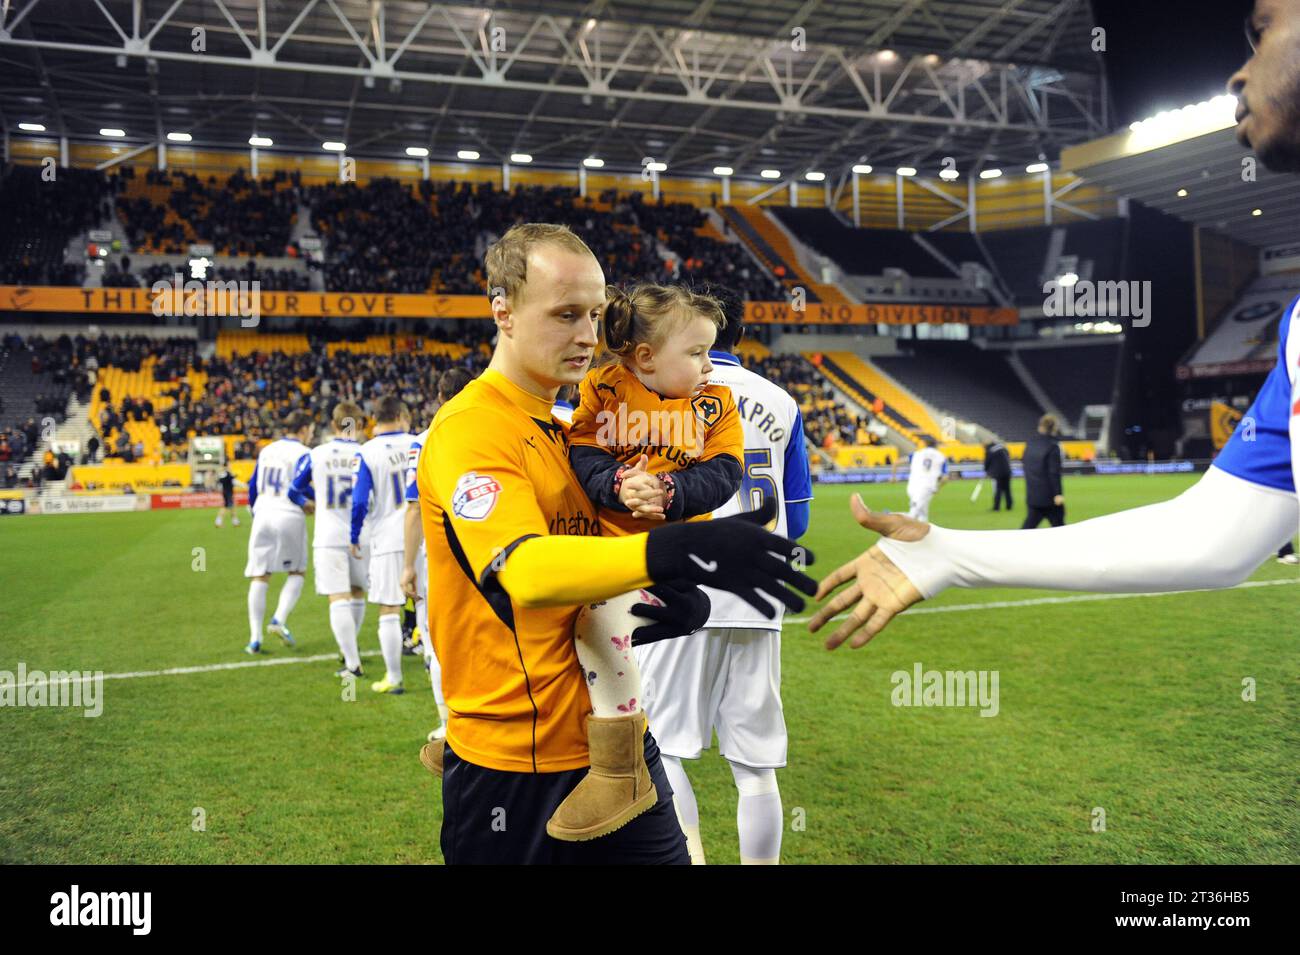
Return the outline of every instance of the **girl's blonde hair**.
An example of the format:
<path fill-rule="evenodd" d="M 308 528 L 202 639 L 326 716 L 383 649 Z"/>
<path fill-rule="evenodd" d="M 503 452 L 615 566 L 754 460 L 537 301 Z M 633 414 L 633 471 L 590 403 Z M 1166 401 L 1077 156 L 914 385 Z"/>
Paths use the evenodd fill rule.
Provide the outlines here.
<path fill-rule="evenodd" d="M 607 355 L 626 360 L 630 359 L 638 344 L 646 343 L 654 347 L 662 345 L 678 322 L 697 316 L 707 317 L 719 330 L 725 326 L 725 318 L 720 303 L 712 297 L 678 286 L 665 286 L 652 283 L 638 283 L 626 291 L 612 285 L 607 287 L 607 300 L 603 318 L 604 338 Z"/>

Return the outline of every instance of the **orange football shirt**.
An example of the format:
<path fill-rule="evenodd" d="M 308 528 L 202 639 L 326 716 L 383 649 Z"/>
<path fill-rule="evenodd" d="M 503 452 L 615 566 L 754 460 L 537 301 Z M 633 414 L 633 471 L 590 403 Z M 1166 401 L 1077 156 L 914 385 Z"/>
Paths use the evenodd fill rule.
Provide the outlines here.
<path fill-rule="evenodd" d="M 729 455 L 744 467 L 744 432 L 729 386 L 709 383 L 698 395 L 690 398 L 666 398 L 649 389 L 620 361 L 591 370 L 580 385 L 579 400 L 568 435 L 571 444 L 601 448 L 625 464 L 632 464 L 644 453 L 648 458 L 647 470 L 656 474 L 681 471 L 723 454 Z M 599 518 L 605 533 L 622 534 L 645 533 L 657 524 L 625 512 L 599 508 Z M 691 520 L 709 519 L 706 514 Z"/>
<path fill-rule="evenodd" d="M 491 368 L 438 410 L 418 462 L 417 481 L 428 562 L 429 621 L 434 648 L 443 669 L 443 687 L 449 711 L 447 740 L 454 751 L 468 761 L 491 769 L 519 772 L 552 772 L 584 768 L 589 762 L 585 720 L 590 711 L 589 697 L 573 644 L 573 624 L 580 605 L 534 608 L 515 606 L 495 575 L 514 548 L 534 535 L 601 535 L 594 508 L 569 464 L 566 432 L 551 416 L 551 400 L 527 392 Z"/>

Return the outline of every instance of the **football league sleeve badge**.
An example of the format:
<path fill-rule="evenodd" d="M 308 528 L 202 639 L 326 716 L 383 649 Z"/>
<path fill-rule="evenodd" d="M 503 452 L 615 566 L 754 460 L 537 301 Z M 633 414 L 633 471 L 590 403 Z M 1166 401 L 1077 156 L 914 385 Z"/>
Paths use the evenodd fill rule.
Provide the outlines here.
<path fill-rule="evenodd" d="M 502 490 L 500 483 L 494 478 L 488 475 L 481 475 L 471 471 L 458 478 L 452 498 L 452 511 L 455 516 L 464 520 L 483 521 L 493 512 Z"/>

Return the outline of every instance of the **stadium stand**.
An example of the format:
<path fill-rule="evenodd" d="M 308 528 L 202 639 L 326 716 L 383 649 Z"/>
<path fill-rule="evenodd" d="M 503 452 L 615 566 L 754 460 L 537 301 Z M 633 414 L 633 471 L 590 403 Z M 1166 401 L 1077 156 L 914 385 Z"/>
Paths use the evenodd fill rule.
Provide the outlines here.
<path fill-rule="evenodd" d="M 987 251 L 994 271 L 1007 286 L 1016 305 L 1041 306 L 1044 299 L 1043 284 L 1056 276 L 1056 267 L 1060 257 L 1073 256 L 1078 260 L 1074 271 L 1082 278 L 1099 281 L 1122 278 L 1125 220 L 1113 218 L 1094 221 L 1075 222 L 1062 226 L 1044 226 L 992 231 L 980 234 L 978 240 Z"/>
<path fill-rule="evenodd" d="M 178 255 L 195 242 L 211 243 L 218 254 L 248 256 L 302 255 L 291 235 L 302 206 L 326 243 L 325 287 L 328 291 L 475 294 L 485 291 L 479 266 L 485 246 L 518 221 L 560 221 L 581 232 L 614 281 L 725 282 L 753 301 L 786 298 L 781 283 L 751 259 L 739 243 L 724 240 L 701 209 L 687 202 L 647 202 L 641 193 L 620 194 L 612 190 L 595 200 L 581 198 L 573 188 L 532 186 L 505 191 L 487 183 L 421 181 L 416 187 L 383 177 L 359 183 L 304 185 L 297 173 L 251 179 L 240 170 L 225 179 L 149 169 L 140 174 L 127 165 L 114 173 L 71 169 L 60 192 L 40 191 L 40 204 L 5 202 L 25 211 L 0 243 L 0 277 L 7 283 L 82 285 L 85 269 L 62 266 L 63 251 L 71 237 L 114 216 L 122 223 L 132 255 L 115 256 L 106 266 L 101 284 L 112 287 L 147 286 L 178 271 L 174 263 L 140 262 L 137 256 Z M 265 268 L 252 259 L 243 265 L 214 267 L 210 279 L 259 281 L 265 290 L 309 290 L 309 276 L 300 270 Z M 29 192 L 38 169 L 6 165 L 4 187 L 12 198 Z"/>
<path fill-rule="evenodd" d="M 284 254 L 299 205 L 300 179 L 283 172 L 258 180 L 247 177 L 241 168 L 222 181 L 211 175 L 205 180 L 188 173 L 149 169 L 140 177 L 128 165 L 113 177 L 117 196 L 115 207 L 136 254 L 181 254 L 191 242 L 211 242 L 220 254 L 272 256 Z"/>
<path fill-rule="evenodd" d="M 61 461 L 53 454 L 39 461 L 34 457 L 41 449 L 41 439 L 63 421 L 69 400 L 74 395 L 83 400 L 89 398 L 92 377 L 78 358 L 70 353 L 69 341 L 66 337 L 51 341 L 34 335 L 26 339 L 11 333 L 0 342 L 0 485 L 11 487 L 32 474 L 61 479 L 71 459 Z"/>
<path fill-rule="evenodd" d="M 954 278 L 954 273 L 913 238 L 917 235 L 956 266 L 966 261 L 980 264 L 1005 283 L 1015 304 L 1030 307 L 1043 304 L 1043 283 L 1054 276 L 1061 257 L 1074 257 L 1080 278 L 1099 280 L 1119 278 L 1122 270 L 1124 226 L 1122 218 L 1075 222 L 1065 225 L 996 230 L 978 234 L 959 229 L 918 233 L 885 229 L 853 228 L 827 209 L 775 207 L 770 210 L 797 238 L 833 261 L 848 275 L 879 276 L 888 268 L 899 268 L 913 278 Z"/>
<path fill-rule="evenodd" d="M 54 180 L 43 179 L 44 167 L 8 164 L 0 168 L 0 204 L 4 224 L 0 231 L 0 284 L 29 285 L 81 285 L 84 278 L 85 266 L 64 262 L 67 244 L 78 234 L 108 217 L 111 185 L 104 173 L 86 169 L 59 169 Z"/>
<path fill-rule="evenodd" d="M 1034 433 L 1041 410 L 999 353 L 962 342 L 919 342 L 909 356 L 881 356 L 874 359 L 878 367 L 941 413 L 981 425 L 1004 440 L 1025 440 Z"/>
<path fill-rule="evenodd" d="M 1064 424 L 1073 429 L 1078 427 L 1086 405 L 1111 405 L 1121 347 L 1116 341 L 1098 344 L 1069 345 L 1057 347 L 1016 348 L 1015 354 L 1065 418 Z"/>
<path fill-rule="evenodd" d="M 158 257 L 185 252 L 189 242 L 204 241 L 242 257 L 209 270 L 211 279 L 258 281 L 268 290 L 306 290 L 311 277 L 305 269 L 268 267 L 260 257 L 296 252 L 290 232 L 300 214 L 324 239 L 324 287 L 329 290 L 479 294 L 484 281 L 479 264 L 486 246 L 517 220 L 567 222 L 588 241 L 612 280 L 719 281 L 737 288 L 749 299 L 775 301 L 802 283 L 812 302 L 846 301 L 837 287 L 809 281 L 790 235 L 852 269 L 902 268 L 921 276 L 947 276 L 948 270 L 907 232 L 850 228 L 828 210 L 726 205 L 719 211 L 737 242 L 719 234 L 708 211 L 686 202 L 656 202 L 610 189 L 591 199 L 563 186 L 518 186 L 506 192 L 489 183 L 374 178 L 362 184 L 308 183 L 282 172 L 256 181 L 239 172 L 224 179 L 124 168 L 110 175 L 90 171 L 62 194 L 71 207 L 48 218 L 62 224 L 59 241 L 117 211 L 129 237 L 130 253 L 106 262 L 104 285 L 147 285 L 175 274 L 180 265 Z M 453 364 L 481 368 L 490 324 L 469 321 L 454 333 L 417 327 L 314 323 L 309 328 L 223 331 L 212 344 L 106 337 L 61 345 L 73 361 L 99 365 L 99 376 L 84 412 L 98 432 L 109 465 L 164 467 L 183 461 L 191 436 L 221 434 L 233 459 L 250 457 L 289 411 L 302 407 L 323 419 L 322 407 L 346 395 L 372 401 L 376 394 L 397 394 L 419 405 L 427 376 Z M 774 356 L 754 338 L 741 347 L 744 358 L 796 394 L 804 413 L 806 436 L 826 462 L 848 467 L 884 463 L 929 436 L 942 437 L 933 407 L 1011 438 L 1025 436 L 1040 410 L 1014 379 L 1003 357 L 960 344 L 956 351 L 919 344 L 914 354 L 873 364 L 848 351 Z M 1071 362 L 1070 350 L 1025 349 L 1027 363 L 1069 417 L 1085 404 L 1104 403 L 1114 370 L 1113 349 L 1097 350 L 1069 381 L 1058 370 Z M 1035 246 L 1038 263 L 1015 279 L 1033 289 L 1044 262 L 1044 243 L 1119 267 L 1098 250 L 1115 223 L 1082 223 L 1083 229 L 1021 230 L 1000 252 Z M 952 262 L 987 260 L 979 238 L 957 231 L 924 236 Z"/>
<path fill-rule="evenodd" d="M 1256 361 L 1267 361 L 1275 357 L 1278 338 L 1278 325 L 1285 312 L 1286 306 L 1300 294 L 1300 275 L 1293 273 L 1257 277 L 1246 289 L 1233 306 L 1226 311 L 1204 340 L 1198 343 L 1185 363 L 1192 366 L 1206 366 Z"/>
<path fill-rule="evenodd" d="M 189 439 L 201 435 L 221 436 L 230 461 L 247 463 L 274 432 L 277 422 L 293 410 L 306 410 L 322 421 L 335 400 L 356 399 L 369 411 L 382 396 L 395 393 L 412 405 L 417 422 L 429 420 L 435 408 L 424 400 L 424 384 L 445 369 L 459 364 L 478 374 L 491 354 L 486 345 L 491 325 L 467 321 L 455 335 L 376 334 L 372 328 L 329 334 L 290 332 L 222 331 L 209 358 L 200 358 L 201 346 L 192 338 L 103 337 L 60 341 L 59 347 L 68 362 L 99 369 L 92 390 L 86 377 L 87 413 L 104 450 L 101 468 L 76 468 L 72 479 L 101 489 L 129 484 L 136 489 L 184 481 Z M 774 355 L 759 342 L 744 341 L 738 350 L 745 364 L 782 385 L 796 397 L 804 417 L 806 438 L 843 467 L 887 464 L 898 457 L 869 427 L 875 415 L 843 403 L 810 363 L 799 355 Z M 35 447 L 22 435 L 8 440 L 10 450 Z M 56 347 L 34 337 L 33 348 Z"/>
<path fill-rule="evenodd" d="M 795 354 L 773 355 L 752 351 L 747 354 L 742 352 L 747 367 L 781 386 L 797 400 L 804 420 L 805 436 L 814 447 L 829 451 L 837 451 L 843 448 L 858 448 L 880 444 L 880 437 L 868 429 L 875 415 L 847 406 L 837 398 L 832 388 L 822 379 L 817 370 L 804 356 Z"/>
<path fill-rule="evenodd" d="M 844 272 L 856 275 L 880 275 L 886 267 L 898 268 L 915 277 L 951 277 L 951 272 L 913 240 L 911 232 L 879 229 L 859 229 L 845 224 L 827 208 L 813 208 L 776 207 L 770 211 L 806 244 L 833 260 Z"/>
<path fill-rule="evenodd" d="M 546 221 L 567 224 L 583 235 L 612 280 L 709 281 L 728 283 L 749 299 L 771 299 L 781 287 L 755 265 L 736 244 L 719 241 L 705 229 L 705 213 L 688 203 L 646 203 L 639 192 L 621 196 L 609 192 L 597 201 L 582 200 L 575 189 L 564 187 L 522 187 L 506 192 L 487 184 L 421 182 L 417 190 L 394 180 L 379 179 L 362 186 L 315 185 L 306 192 L 314 224 L 328 239 L 330 252 L 325 281 L 329 290 L 417 292 L 428 290 L 449 294 L 478 294 L 485 290 L 480 265 L 485 247 L 517 221 Z"/>
<path fill-rule="evenodd" d="M 806 301 L 816 303 L 845 304 L 849 301 L 835 286 L 814 281 L 799 266 L 797 253 L 788 239 L 760 207 L 749 205 L 725 205 L 719 209 L 727 224 L 758 258 L 781 282 L 787 291 L 799 286 L 806 290 Z"/>
<path fill-rule="evenodd" d="M 228 332 L 219 334 L 214 355 L 206 361 L 198 356 L 194 339 L 128 339 L 107 341 L 89 413 L 103 440 L 106 464 L 162 464 L 182 461 L 190 439 L 204 434 L 223 437 L 229 458 L 250 460 L 288 414 L 302 409 L 323 422 L 336 401 L 355 400 L 370 414 L 380 399 L 392 393 L 407 401 L 417 423 L 429 421 L 435 409 L 425 385 L 443 371 L 459 364 L 477 375 L 487 364 L 483 328 L 469 328 L 454 343 L 421 337 L 365 335 L 356 341 L 329 342 L 297 333 Z M 97 355 L 102 342 L 77 340 L 86 355 Z"/>
<path fill-rule="evenodd" d="M 937 440 L 941 433 L 940 428 L 923 406 L 853 352 L 836 351 L 811 354 L 807 356 L 812 364 L 834 384 L 865 407 L 875 409 L 880 419 L 914 445 L 919 446 L 927 436 Z"/>
<path fill-rule="evenodd" d="M 262 268 L 255 260 L 249 259 L 241 267 L 209 266 L 204 280 L 222 282 L 257 282 L 263 291 L 307 291 L 311 289 L 310 278 L 306 272 L 287 268 Z M 117 260 L 108 259 L 100 281 L 101 287 L 151 287 L 159 281 L 172 282 L 178 273 L 188 280 L 190 267 L 181 263 L 157 263 L 146 266 L 137 273 L 131 270 L 130 256 L 122 256 Z"/>
<path fill-rule="evenodd" d="M 306 334 L 244 331 L 222 331 L 218 336 L 216 342 L 216 358 L 229 359 L 241 355 L 249 355 L 259 352 L 292 355 L 304 354 L 310 351 L 310 345 Z"/>

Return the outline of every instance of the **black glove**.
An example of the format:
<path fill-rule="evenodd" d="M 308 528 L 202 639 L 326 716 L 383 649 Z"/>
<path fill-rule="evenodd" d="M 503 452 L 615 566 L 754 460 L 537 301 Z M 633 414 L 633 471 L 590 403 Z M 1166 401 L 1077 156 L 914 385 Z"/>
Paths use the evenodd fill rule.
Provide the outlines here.
<path fill-rule="evenodd" d="M 635 647 L 696 632 L 706 624 L 711 610 L 711 603 L 708 596 L 697 586 L 684 579 L 653 585 L 646 590 L 663 601 L 664 607 L 646 603 L 639 603 L 631 606 L 631 613 L 657 622 L 638 627 L 631 632 L 631 644 Z"/>
<path fill-rule="evenodd" d="M 813 554 L 786 538 L 768 532 L 762 528 L 776 517 L 776 501 L 769 497 L 760 509 L 735 516 L 711 521 L 679 523 L 654 529 L 649 532 L 646 552 L 647 568 L 650 578 L 657 582 L 685 579 L 736 594 L 769 619 L 776 615 L 773 606 L 759 594 L 761 590 L 793 611 L 803 610 L 805 603 L 801 597 L 784 586 L 783 581 L 812 597 L 817 592 L 816 582 L 787 563 L 798 555 L 803 566 L 813 563 Z"/>

